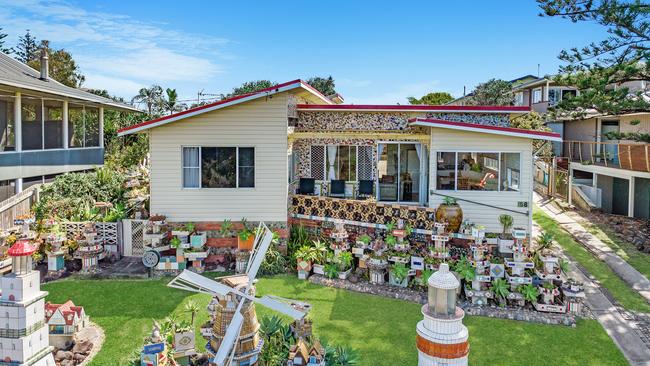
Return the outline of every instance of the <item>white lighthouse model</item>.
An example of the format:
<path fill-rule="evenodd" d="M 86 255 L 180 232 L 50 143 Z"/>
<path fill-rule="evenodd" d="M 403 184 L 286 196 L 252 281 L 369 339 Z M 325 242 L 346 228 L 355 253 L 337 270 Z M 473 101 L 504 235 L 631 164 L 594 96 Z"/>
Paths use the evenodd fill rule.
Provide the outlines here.
<path fill-rule="evenodd" d="M 53 348 L 49 346 L 49 336 L 44 311 L 44 302 L 47 292 L 40 290 L 40 272 L 32 270 L 32 255 L 37 249 L 27 240 L 18 240 L 8 251 L 8 255 L 12 257 L 12 273 L 1 278 L 0 315 L 0 365 L 9 365 L 56 366 L 51 352 Z"/>
<path fill-rule="evenodd" d="M 454 366 L 467 365 L 469 352 L 468 335 L 468 329 L 463 325 L 464 311 L 456 305 L 456 292 L 461 283 L 449 270 L 448 264 L 444 263 L 440 265 L 439 270 L 431 275 L 428 281 L 428 303 L 421 308 L 424 319 L 417 324 L 417 343 L 419 366 Z"/>

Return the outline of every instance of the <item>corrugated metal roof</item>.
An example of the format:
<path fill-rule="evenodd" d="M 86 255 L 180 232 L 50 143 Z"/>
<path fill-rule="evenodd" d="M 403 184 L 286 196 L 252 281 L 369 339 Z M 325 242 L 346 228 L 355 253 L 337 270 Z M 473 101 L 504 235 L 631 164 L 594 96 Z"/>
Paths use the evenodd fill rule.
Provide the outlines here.
<path fill-rule="evenodd" d="M 108 108 L 125 110 L 138 111 L 134 106 L 121 103 L 78 89 L 66 86 L 52 79 L 44 80 L 40 80 L 40 72 L 33 69 L 27 65 L 20 62 L 7 55 L 0 52 L 0 85 L 5 85 L 17 88 L 30 90 L 57 95 L 59 96 L 101 104 Z"/>

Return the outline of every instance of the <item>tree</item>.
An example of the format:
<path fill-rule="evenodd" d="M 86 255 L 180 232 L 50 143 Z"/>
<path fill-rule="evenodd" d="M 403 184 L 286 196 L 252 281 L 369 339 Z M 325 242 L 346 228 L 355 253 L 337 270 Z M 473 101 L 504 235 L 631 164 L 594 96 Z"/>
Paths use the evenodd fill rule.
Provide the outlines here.
<path fill-rule="evenodd" d="M 445 92 L 432 92 L 425 95 L 418 99 L 414 97 L 409 97 L 407 98 L 410 104 L 415 105 L 419 105 L 423 104 L 428 105 L 443 105 L 455 99 L 449 93 Z"/>
<path fill-rule="evenodd" d="M 537 0 L 542 12 L 540 16 L 565 18 L 575 23 L 582 22 L 596 23 L 606 28 L 608 35 L 606 39 L 591 43 L 582 47 L 575 47 L 561 52 L 558 58 L 566 63 L 560 67 L 560 74 L 553 79 L 559 84 L 575 87 L 581 91 L 578 96 L 562 101 L 551 111 L 556 114 L 578 117 L 583 116 L 588 110 L 603 114 L 621 114 L 650 110 L 650 104 L 640 96 L 642 91 L 631 93 L 629 89 L 621 84 L 626 82 L 646 80 L 650 79 L 650 17 L 650 5 L 639 0 L 628 1 L 616 0 Z"/>
<path fill-rule="evenodd" d="M 161 109 L 168 112 L 171 114 L 186 109 L 186 105 L 178 102 L 178 97 L 176 89 L 167 88 L 165 91 L 166 97 L 161 98 Z"/>
<path fill-rule="evenodd" d="M 36 38 L 32 36 L 28 28 L 24 36 L 19 37 L 19 41 L 14 50 L 18 60 L 24 63 L 28 63 L 30 61 L 38 58 L 38 48 Z"/>
<path fill-rule="evenodd" d="M 275 86 L 277 83 L 266 80 L 256 80 L 254 81 L 244 82 L 241 86 L 234 88 L 232 93 L 226 97 L 231 97 L 245 94 L 249 94 L 257 91 Z"/>
<path fill-rule="evenodd" d="M 11 48 L 6 48 L 5 45 L 5 39 L 8 35 L 7 34 L 2 32 L 3 27 L 0 27 L 0 52 L 2 53 L 9 54 L 13 51 L 12 50 Z"/>
<path fill-rule="evenodd" d="M 506 106 L 514 104 L 514 96 L 510 89 L 512 89 L 511 84 L 507 81 L 499 79 L 491 79 L 486 82 L 479 84 L 475 89 L 467 102 L 471 105 L 485 105 Z"/>
<path fill-rule="evenodd" d="M 158 85 L 153 85 L 148 88 L 141 88 L 138 94 L 132 98 L 132 103 L 145 103 L 147 111 L 149 116 L 152 117 L 154 112 L 155 112 L 154 108 L 160 105 L 161 97 L 162 99 L 163 89 Z"/>
<path fill-rule="evenodd" d="M 38 50 L 37 55 L 43 49 L 47 50 L 48 54 L 48 71 L 51 78 L 67 86 L 79 89 L 85 80 L 85 76 L 80 73 L 78 66 L 72 57 L 72 55 L 64 49 L 54 50 L 49 50 L 49 41 L 43 40 Z M 39 72 L 41 65 L 40 57 L 37 57 L 27 62 L 27 64 Z"/>
<path fill-rule="evenodd" d="M 319 77 L 313 77 L 307 80 L 307 83 L 316 89 L 321 93 L 326 96 L 331 96 L 337 94 L 335 87 L 335 82 L 332 76 L 325 77 L 327 78 Z"/>

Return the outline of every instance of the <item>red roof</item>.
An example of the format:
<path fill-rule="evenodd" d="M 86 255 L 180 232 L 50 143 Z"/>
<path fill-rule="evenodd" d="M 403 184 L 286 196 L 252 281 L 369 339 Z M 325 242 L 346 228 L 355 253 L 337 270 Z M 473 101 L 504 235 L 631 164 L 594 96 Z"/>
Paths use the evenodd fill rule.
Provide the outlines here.
<path fill-rule="evenodd" d="M 428 118 L 413 118 L 408 120 L 410 124 L 414 125 L 454 129 L 495 134 L 544 140 L 555 141 L 562 141 L 559 133 L 532 130 L 508 127 L 486 125 L 482 125 L 474 123 L 464 122 L 459 122 L 436 119 Z"/>
<path fill-rule="evenodd" d="M 247 98 L 255 96 L 261 96 L 265 93 L 272 92 L 278 92 L 280 88 L 301 87 L 306 89 L 320 98 L 326 103 L 332 103 L 329 99 L 312 86 L 299 79 L 297 79 L 254 92 L 240 95 L 183 111 L 177 113 L 129 126 L 118 130 L 118 134 L 122 135 L 134 130 L 140 130 L 157 126 L 158 125 L 206 112 L 233 104 L 244 102 Z"/>
<path fill-rule="evenodd" d="M 64 318 L 66 325 L 73 325 L 75 317 L 77 318 L 81 318 L 83 310 L 83 307 L 77 306 L 70 300 L 69 300 L 63 304 L 54 304 L 47 302 L 45 305 L 45 312 L 46 322 L 48 322 L 53 314 L 58 310 L 59 310 Z"/>
<path fill-rule="evenodd" d="M 407 111 L 423 111 L 476 112 L 491 112 L 514 113 L 524 113 L 530 111 L 530 107 L 522 106 L 478 106 L 432 105 L 361 105 L 347 104 L 329 105 L 307 104 L 300 104 L 296 107 L 303 110 L 366 110 L 370 111 L 374 110 Z"/>
<path fill-rule="evenodd" d="M 7 252 L 8 255 L 13 257 L 22 256 L 28 256 L 36 252 L 37 248 L 31 244 L 29 240 L 25 239 L 21 239 L 16 241 Z"/>

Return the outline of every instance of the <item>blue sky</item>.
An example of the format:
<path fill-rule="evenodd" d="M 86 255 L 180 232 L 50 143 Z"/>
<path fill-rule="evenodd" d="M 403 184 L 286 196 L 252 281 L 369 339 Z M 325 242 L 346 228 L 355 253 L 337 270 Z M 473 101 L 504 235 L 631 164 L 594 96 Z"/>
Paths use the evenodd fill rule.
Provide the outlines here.
<path fill-rule="evenodd" d="M 406 103 L 407 96 L 419 96 L 431 91 L 446 91 L 455 96 L 461 96 L 465 85 L 469 92 L 478 83 L 494 77 L 508 79 L 527 74 L 537 74 L 537 65 L 541 64 L 541 74 L 555 73 L 559 64 L 557 54 L 564 48 L 583 45 L 606 36 L 604 30 L 593 24 L 574 24 L 566 20 L 537 17 L 538 9 L 533 0 L 472 1 L 326 1 L 80 1 L 0 0 L 0 25 L 9 36 L 8 41 L 12 46 L 28 27 L 38 39 L 49 39 L 52 46 L 70 50 L 87 78 L 86 87 L 108 89 L 111 93 L 130 98 L 141 87 L 154 83 L 178 89 L 181 99 L 196 98 L 197 91 L 203 89 L 207 93 L 225 93 L 246 80 L 267 79 L 278 82 L 301 78 L 332 75 L 336 80 L 338 89 L 348 103 Z"/>

